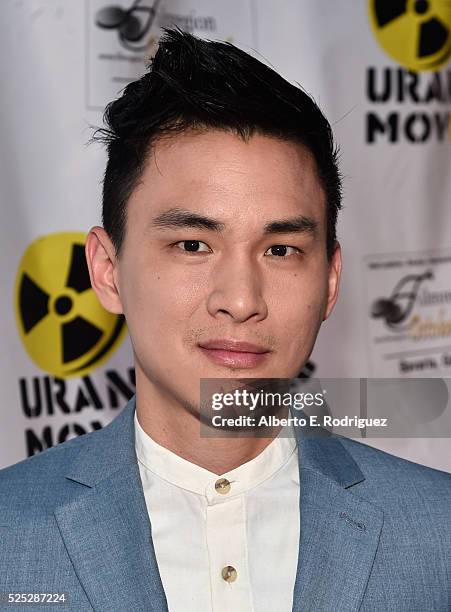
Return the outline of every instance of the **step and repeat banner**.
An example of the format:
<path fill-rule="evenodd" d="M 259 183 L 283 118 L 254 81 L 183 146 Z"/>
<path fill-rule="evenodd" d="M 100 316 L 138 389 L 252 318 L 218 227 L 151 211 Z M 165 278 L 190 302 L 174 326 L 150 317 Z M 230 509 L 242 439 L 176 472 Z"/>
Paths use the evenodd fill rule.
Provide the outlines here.
<path fill-rule="evenodd" d="M 451 2 L 438 0 L 286 0 L 280 4 L 267 0 L 76 0 L 3 0 L 0 8 L 1 86 L 0 120 L 1 276 L 1 353 L 0 468 L 76 436 L 101 428 L 117 415 L 135 389 L 131 346 L 123 318 L 104 312 L 91 288 L 84 253 L 84 242 L 89 227 L 100 222 L 101 183 L 106 157 L 99 145 L 86 146 L 94 127 L 101 125 L 104 106 L 144 72 L 146 59 L 155 51 L 162 28 L 175 25 L 200 37 L 230 41 L 267 63 L 312 94 L 330 120 L 339 143 L 344 181 L 344 205 L 338 226 L 344 261 L 341 295 L 332 317 L 325 323 L 303 375 L 343 378 L 444 378 L 451 378 L 451 174 L 450 170 L 451 46 Z M 451 472 L 448 438 L 365 439 L 390 452 Z M 451 430 L 450 401 L 437 417 Z"/>

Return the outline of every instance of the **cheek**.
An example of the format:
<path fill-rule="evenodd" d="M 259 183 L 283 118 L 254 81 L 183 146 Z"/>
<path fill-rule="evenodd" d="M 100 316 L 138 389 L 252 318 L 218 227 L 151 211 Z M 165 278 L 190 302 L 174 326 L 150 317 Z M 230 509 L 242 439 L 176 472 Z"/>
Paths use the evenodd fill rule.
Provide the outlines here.
<path fill-rule="evenodd" d="M 125 271 L 121 295 L 124 311 L 131 333 L 148 335 L 153 333 L 157 339 L 161 334 L 162 329 L 169 331 L 176 329 L 189 318 L 201 299 L 202 293 L 196 279 L 190 278 L 187 274 L 181 275 L 170 269 L 163 270 L 159 269 L 137 274 Z"/>
<path fill-rule="evenodd" d="M 287 344 L 297 346 L 311 340 L 314 341 L 322 320 L 327 297 L 327 280 L 320 274 L 314 279 L 304 279 L 300 280 L 295 278 L 289 291 L 283 296 L 279 295 L 273 306 L 274 312 L 282 327 L 282 332 Z"/>

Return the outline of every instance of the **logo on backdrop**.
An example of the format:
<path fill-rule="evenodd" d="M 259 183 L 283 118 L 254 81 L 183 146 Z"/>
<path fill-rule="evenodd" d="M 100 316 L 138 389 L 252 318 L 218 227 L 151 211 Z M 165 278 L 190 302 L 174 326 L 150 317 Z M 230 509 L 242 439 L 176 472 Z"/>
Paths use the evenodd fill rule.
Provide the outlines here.
<path fill-rule="evenodd" d="M 370 315 L 374 318 L 379 318 L 383 320 L 387 328 L 398 332 L 407 330 L 410 326 L 411 322 L 408 318 L 412 311 L 417 298 L 419 289 L 423 281 L 433 279 L 433 272 L 429 270 L 422 274 L 410 274 L 403 277 L 396 285 L 388 298 L 379 298 L 373 302 Z"/>
<path fill-rule="evenodd" d="M 451 2 L 447 0 L 368 0 L 369 19 L 374 37 L 384 51 L 399 66 L 368 66 L 366 70 L 366 98 L 371 106 L 365 117 L 365 141 L 369 144 L 387 143 L 392 144 L 404 142 L 419 145 L 430 142 L 447 142 L 451 136 L 449 104 L 451 100 L 451 71 L 443 69 L 451 56 Z"/>
<path fill-rule="evenodd" d="M 163 27 L 178 27 L 197 36 L 233 42 L 243 41 L 253 49 L 257 46 L 254 40 L 254 25 L 255 17 L 253 0 L 229 0 L 225 2 L 212 2 L 208 0 L 167 0 L 163 3 L 159 0 L 88 0 L 86 5 L 87 9 L 86 28 L 86 106 L 91 109 L 103 109 L 107 103 L 116 98 L 125 86 L 142 75 L 149 60 L 155 53 Z"/>
<path fill-rule="evenodd" d="M 451 3 L 445 0 L 369 0 L 369 7 L 370 22 L 376 39 L 385 52 L 400 65 L 412 71 L 437 70 L 444 66 L 451 54 Z"/>
<path fill-rule="evenodd" d="M 152 6 L 142 6 L 142 0 L 135 0 L 127 9 L 116 5 L 108 5 L 98 10 L 95 16 L 95 23 L 99 28 L 116 31 L 120 44 L 126 49 L 136 52 L 150 51 L 150 46 L 148 41 L 143 44 L 143 40 L 151 28 L 154 21 L 160 0 L 155 0 Z"/>
<path fill-rule="evenodd" d="M 365 258 L 365 276 L 367 284 L 369 340 L 368 344 L 373 371 L 379 376 L 419 375 L 424 376 L 451 376 L 451 252 L 447 251 L 431 252 L 405 253 L 369 256 Z"/>
<path fill-rule="evenodd" d="M 14 302 L 18 330 L 23 344 L 29 356 L 38 367 L 56 377 L 65 378 L 85 375 L 108 359 L 124 337 L 126 329 L 124 317 L 108 313 L 104 310 L 91 287 L 84 249 L 86 235 L 82 233 L 65 232 L 47 235 L 32 242 L 23 255 L 17 272 Z"/>

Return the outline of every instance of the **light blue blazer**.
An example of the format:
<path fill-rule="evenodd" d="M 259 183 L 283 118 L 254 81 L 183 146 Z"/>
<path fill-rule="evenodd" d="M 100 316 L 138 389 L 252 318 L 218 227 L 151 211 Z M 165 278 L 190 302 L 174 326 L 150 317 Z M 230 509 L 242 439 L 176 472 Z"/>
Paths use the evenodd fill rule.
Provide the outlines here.
<path fill-rule="evenodd" d="M 119 416 L 105 428 L 71 440 L 0 471 L 0 593 L 68 593 L 68 605 L 1 605 L 1 610 L 59 610 L 109 612 L 162 612 L 168 609 L 155 555 L 149 521 L 134 448 L 134 424 L 135 396 Z M 300 536 L 297 575 L 293 596 L 293 612 L 451 612 L 451 475 L 400 459 L 351 440 L 335 437 L 308 439 L 299 435 L 300 497 Z"/>

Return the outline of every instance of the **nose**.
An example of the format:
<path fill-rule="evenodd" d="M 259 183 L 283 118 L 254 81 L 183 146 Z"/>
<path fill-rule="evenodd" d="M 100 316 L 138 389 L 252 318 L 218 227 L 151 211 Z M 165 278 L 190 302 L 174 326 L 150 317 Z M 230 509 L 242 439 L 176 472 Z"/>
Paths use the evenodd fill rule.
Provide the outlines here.
<path fill-rule="evenodd" d="M 207 307 L 209 314 L 217 318 L 222 317 L 231 319 L 239 324 L 251 319 L 257 322 L 267 317 L 268 313 L 267 304 L 262 294 L 263 289 L 261 275 L 256 262 L 251 261 L 248 256 L 242 254 L 232 258 L 228 257 L 227 262 L 222 262 L 216 266 L 212 274 L 212 287 L 207 300 Z"/>

